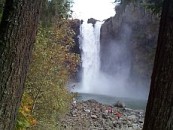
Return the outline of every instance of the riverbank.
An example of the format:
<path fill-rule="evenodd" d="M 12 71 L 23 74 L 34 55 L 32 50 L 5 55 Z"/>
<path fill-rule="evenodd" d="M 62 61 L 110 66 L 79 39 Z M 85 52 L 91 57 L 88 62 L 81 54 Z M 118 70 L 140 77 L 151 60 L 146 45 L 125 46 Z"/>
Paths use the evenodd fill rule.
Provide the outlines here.
<path fill-rule="evenodd" d="M 142 128 L 144 120 L 144 110 L 134 110 L 129 108 L 121 107 L 117 107 L 104 104 L 100 103 L 95 100 L 86 100 L 88 101 L 84 101 L 76 102 L 72 103 L 71 109 L 69 113 L 67 113 L 63 119 L 62 118 L 60 122 L 61 124 L 61 130 L 142 130 Z"/>
<path fill-rule="evenodd" d="M 77 101 L 85 101 L 93 99 L 99 102 L 100 103 L 108 105 L 113 105 L 115 102 L 120 101 L 124 103 L 125 103 L 125 104 L 127 108 L 136 109 L 140 109 L 145 110 L 147 102 L 147 100 L 145 99 L 140 99 L 138 96 L 138 98 L 122 97 L 115 97 L 104 95 L 95 94 L 87 93 L 77 93 L 77 98 L 76 96 Z"/>

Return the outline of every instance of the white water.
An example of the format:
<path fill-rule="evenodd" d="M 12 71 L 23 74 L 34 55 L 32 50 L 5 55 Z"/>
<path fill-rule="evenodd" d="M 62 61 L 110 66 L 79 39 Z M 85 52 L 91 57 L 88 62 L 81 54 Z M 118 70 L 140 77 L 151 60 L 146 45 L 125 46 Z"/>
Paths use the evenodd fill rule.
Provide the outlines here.
<path fill-rule="evenodd" d="M 81 32 L 80 39 L 80 43 L 82 52 L 81 56 L 82 54 L 82 83 L 80 89 L 78 90 L 79 92 L 92 93 L 94 88 L 96 87 L 94 83 L 99 74 L 100 64 L 100 28 L 102 23 L 101 22 L 97 22 L 94 27 L 92 24 L 88 24 L 84 22 L 81 26 L 80 31 Z"/>
<path fill-rule="evenodd" d="M 100 71 L 100 28 L 102 23 L 101 22 L 97 22 L 93 28 L 93 24 L 88 24 L 84 22 L 81 26 L 80 30 L 80 34 L 81 34 L 79 38 L 80 40 L 81 53 L 82 67 L 82 81 L 74 91 L 76 91 L 82 93 L 89 93 L 105 95 L 117 96 L 121 97 L 125 95 L 127 96 L 127 93 L 125 89 L 127 77 L 129 76 L 129 67 L 126 68 L 128 69 L 118 69 L 119 66 L 121 68 L 118 62 L 120 61 L 117 61 L 116 67 L 117 65 L 117 70 L 118 72 L 113 77 L 104 73 Z M 115 53 L 117 58 L 124 54 L 125 50 L 120 47 L 115 47 L 117 48 L 112 47 L 113 51 L 113 53 Z M 111 47 L 110 50 L 111 52 Z"/>
<path fill-rule="evenodd" d="M 81 33 L 80 37 L 79 35 L 81 52 L 82 68 L 82 79 L 81 83 L 76 86 L 73 91 L 81 93 L 85 93 L 107 95 L 115 97 L 131 97 L 135 98 L 142 94 L 140 93 L 133 89 L 133 90 L 127 89 L 129 88 L 128 79 L 130 72 L 130 62 L 128 50 L 126 44 L 126 40 L 118 41 L 121 43 L 114 44 L 115 40 L 111 45 L 109 50 L 111 54 L 114 58 L 114 64 L 112 63 L 110 64 L 116 67 L 116 71 L 113 76 L 102 72 L 100 70 L 100 28 L 102 23 L 98 21 L 94 27 L 92 26 L 94 25 L 83 22 L 83 23 L 80 28 L 80 35 Z M 111 61 L 112 60 L 110 56 L 108 57 Z"/>
<path fill-rule="evenodd" d="M 100 72 L 100 28 L 102 23 L 101 22 L 97 22 L 93 28 L 93 24 L 88 24 L 84 22 L 81 26 L 80 31 L 80 35 L 79 40 L 82 53 L 81 55 L 82 65 L 82 81 L 74 91 L 80 92 L 83 93 L 89 93 L 107 95 L 118 96 L 122 97 L 121 96 L 125 94 L 125 85 L 128 75 L 128 68 L 124 70 L 117 69 L 118 73 L 113 77 L 104 73 Z M 116 53 L 117 57 L 120 57 L 122 53 L 124 54 L 121 48 L 115 47 L 117 48 L 112 52 Z M 119 63 L 117 63 L 116 66 L 119 67 Z M 118 49 L 121 49 L 120 50 L 116 50 Z"/>

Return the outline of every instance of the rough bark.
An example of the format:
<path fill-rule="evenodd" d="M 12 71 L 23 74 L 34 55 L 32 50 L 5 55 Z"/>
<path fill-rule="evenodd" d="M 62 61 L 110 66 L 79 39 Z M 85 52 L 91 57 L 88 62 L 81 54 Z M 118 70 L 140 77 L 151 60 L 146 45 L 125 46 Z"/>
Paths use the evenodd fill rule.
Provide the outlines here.
<path fill-rule="evenodd" d="M 20 105 L 21 98 L 24 90 L 24 85 L 25 79 L 27 72 L 33 46 L 35 39 L 38 22 L 39 18 L 41 3 L 42 0 L 6 0 L 4 12 L 0 26 L 0 130 L 10 130 L 14 129 L 16 117 L 17 112 Z"/>
<path fill-rule="evenodd" d="M 158 43 L 155 59 L 154 67 L 152 77 L 150 92 L 147 106 L 144 125 L 143 130 L 173 130 L 173 0 L 164 0 L 163 8 L 162 13 L 159 32 Z"/>

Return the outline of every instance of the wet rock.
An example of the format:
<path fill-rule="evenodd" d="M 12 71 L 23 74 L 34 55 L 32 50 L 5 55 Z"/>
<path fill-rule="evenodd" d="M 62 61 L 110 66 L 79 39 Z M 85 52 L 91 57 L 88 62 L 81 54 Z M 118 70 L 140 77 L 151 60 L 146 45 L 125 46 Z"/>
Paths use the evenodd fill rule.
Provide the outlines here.
<path fill-rule="evenodd" d="M 124 105 L 126 104 L 120 101 L 118 101 L 113 105 L 114 107 L 125 108 L 126 106 Z"/>
<path fill-rule="evenodd" d="M 88 23 L 94 24 L 93 25 L 94 27 L 95 23 L 99 20 L 97 20 L 93 18 L 89 18 L 87 22 Z"/>
<path fill-rule="evenodd" d="M 137 1 L 135 2 L 130 1 L 132 2 L 125 2 L 116 7 L 116 15 L 107 19 L 103 24 L 101 28 L 100 37 L 100 47 L 101 71 L 105 72 L 105 73 L 113 76 L 117 74 L 117 72 L 118 68 L 123 66 L 130 62 L 131 63 L 130 72 L 132 72 L 131 75 L 128 80 L 133 84 L 134 81 L 138 87 L 142 86 L 140 84 L 144 84 L 149 82 L 151 77 L 146 75 L 151 75 L 152 69 L 151 71 L 152 67 L 153 64 L 147 64 L 151 57 L 145 57 L 145 60 L 141 59 L 145 54 L 154 53 L 154 51 L 148 51 L 154 49 L 157 44 L 158 31 L 160 18 L 156 15 L 155 15 L 150 11 L 145 9 L 141 2 Z M 126 41 L 124 43 L 125 46 L 129 46 L 131 47 L 127 49 L 125 53 L 121 53 L 121 55 L 113 55 L 115 54 L 110 51 L 106 51 L 109 50 L 114 50 L 115 51 L 117 47 L 122 47 L 121 45 L 122 41 Z M 129 62 L 128 50 L 130 52 L 131 56 L 132 57 L 138 56 L 138 58 L 132 58 L 131 58 Z M 143 51 L 142 51 L 136 47 L 147 48 L 149 49 L 143 49 Z M 147 83 L 146 85 L 142 85 L 147 87 L 148 85 Z M 143 73 L 140 73 L 141 70 L 143 70 Z M 112 65 L 116 63 L 116 66 Z M 122 59 L 127 59 L 123 61 L 122 60 Z M 151 69 L 147 69 L 150 68 L 151 66 Z M 115 47 L 115 49 L 112 48 Z M 129 86 L 131 86 L 130 83 Z M 146 67 L 141 67 L 144 66 Z"/>

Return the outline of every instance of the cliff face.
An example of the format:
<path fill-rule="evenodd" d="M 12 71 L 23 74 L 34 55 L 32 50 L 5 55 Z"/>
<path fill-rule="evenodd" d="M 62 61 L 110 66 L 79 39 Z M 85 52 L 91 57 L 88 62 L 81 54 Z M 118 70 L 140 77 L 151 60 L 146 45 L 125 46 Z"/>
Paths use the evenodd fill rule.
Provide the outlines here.
<path fill-rule="evenodd" d="M 73 37 L 75 44 L 71 51 L 77 54 L 80 54 L 79 40 L 78 35 L 79 37 L 80 31 L 80 27 L 81 21 L 79 19 L 75 19 L 70 21 L 70 26 L 75 33 L 74 37 Z"/>
<path fill-rule="evenodd" d="M 80 34 L 80 29 L 81 21 L 79 19 L 75 19 L 70 21 L 70 26 L 73 31 L 74 31 L 75 35 L 73 36 L 74 42 L 75 43 L 73 47 L 71 48 L 71 52 L 78 54 L 81 56 L 81 52 L 80 48 L 79 37 L 78 37 Z M 72 78 L 71 76 L 72 80 L 76 81 L 77 82 L 81 80 L 80 78 L 81 76 L 81 66 L 79 65 L 78 64 L 77 71 L 73 76 L 72 74 Z"/>
<path fill-rule="evenodd" d="M 128 80 L 132 82 L 140 83 L 145 84 L 145 86 L 148 86 L 151 74 L 157 40 L 159 24 L 159 17 L 152 15 L 152 13 L 144 8 L 140 3 L 130 3 L 123 8 L 124 6 L 121 5 L 116 8 L 116 15 L 110 18 L 105 21 L 101 28 L 101 65 L 101 70 L 106 73 L 113 75 L 116 75 L 119 71 L 124 74 L 129 76 Z"/>

